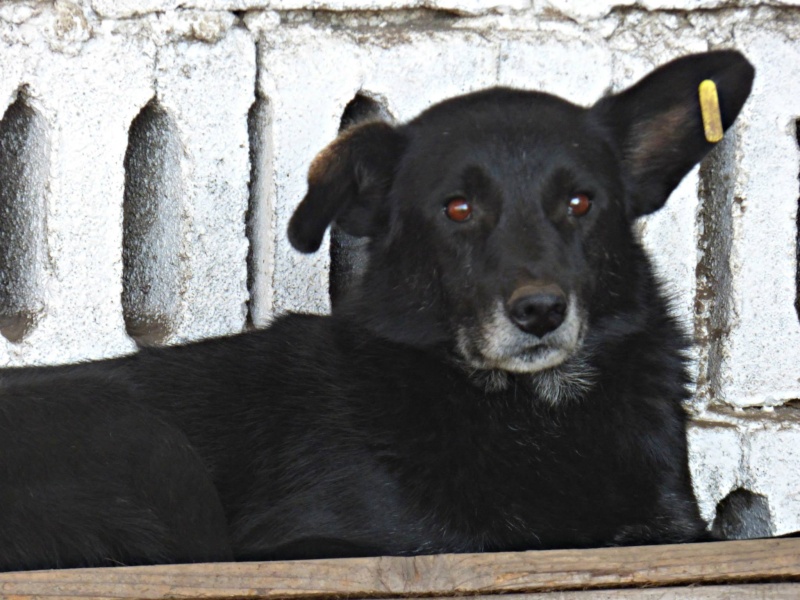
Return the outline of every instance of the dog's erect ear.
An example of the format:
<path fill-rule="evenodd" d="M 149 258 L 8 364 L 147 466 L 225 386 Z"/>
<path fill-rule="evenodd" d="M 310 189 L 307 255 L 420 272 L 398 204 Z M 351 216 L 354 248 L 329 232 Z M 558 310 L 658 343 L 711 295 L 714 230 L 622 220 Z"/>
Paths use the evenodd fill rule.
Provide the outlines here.
<path fill-rule="evenodd" d="M 359 237 L 373 235 L 380 229 L 388 214 L 385 204 L 385 199 L 391 185 L 395 170 L 405 145 L 402 135 L 388 123 L 376 121 L 362 124 L 348 129 L 317 155 L 310 167 L 308 175 L 308 192 L 294 213 L 289 224 L 288 233 L 291 244 L 299 251 L 309 253 L 318 250 L 328 226 L 334 221 L 348 234 Z"/>
<path fill-rule="evenodd" d="M 723 130 L 727 130 L 735 120 L 750 92 L 754 73 L 753 67 L 740 53 L 733 51 L 718 51 L 688 56 L 673 61 L 656 70 L 632 87 L 618 94 L 601 99 L 590 111 L 612 133 L 624 163 L 624 175 L 629 185 L 629 213 L 634 217 L 650 213 L 662 207 L 669 195 L 694 165 L 699 162 L 714 145 L 705 136 L 698 91 L 701 81 L 712 80 L 716 86 Z"/>

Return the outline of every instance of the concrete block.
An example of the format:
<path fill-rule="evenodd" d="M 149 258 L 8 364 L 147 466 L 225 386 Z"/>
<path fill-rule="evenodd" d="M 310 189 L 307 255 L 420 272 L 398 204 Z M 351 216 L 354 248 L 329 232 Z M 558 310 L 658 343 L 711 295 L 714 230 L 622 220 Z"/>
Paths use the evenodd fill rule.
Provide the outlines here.
<path fill-rule="evenodd" d="M 155 48 L 147 40 L 114 38 L 96 30 L 89 40 L 68 30 L 47 29 L 59 16 L 58 9 L 40 11 L 21 24 L 0 24 L 2 38 L 24 39 L 25 43 L 0 46 L 0 111 L 6 113 L 16 94 L 33 116 L 33 153 L 27 156 L 40 182 L 26 190 L 13 180 L 3 179 L 1 196 L 27 224 L 16 228 L 14 223 L 4 224 L 6 234 L 24 244 L 32 242 L 17 236 L 33 236 L 29 267 L 7 275 L 13 281 L 25 281 L 22 296 L 29 295 L 32 322 L 20 340 L 0 339 L 0 365 L 64 362 L 114 355 L 134 349 L 125 331 L 120 308 L 121 284 L 121 213 L 124 182 L 123 160 L 127 144 L 128 125 L 151 94 Z M 64 44 L 52 43 L 62 33 Z"/>
<path fill-rule="evenodd" d="M 268 8 L 271 4 L 270 0 L 189 0 L 180 3 L 181 8 L 193 8 L 205 11 L 231 11 L 256 10 Z"/>
<path fill-rule="evenodd" d="M 599 99 L 608 88 L 612 80 L 612 57 L 605 40 L 573 24 L 562 24 L 528 32 L 503 32 L 493 36 L 500 46 L 500 57 L 498 83 L 502 85 L 546 92 L 557 95 L 577 104 L 589 106 Z"/>
<path fill-rule="evenodd" d="M 493 0 L 488 2 L 483 0 L 430 0 L 424 5 L 428 8 L 451 11 L 463 15 L 478 15 L 496 13 L 505 14 L 525 10 L 533 7 L 533 0 Z"/>
<path fill-rule="evenodd" d="M 492 0 L 488 1 L 476 0 L 308 0 L 271 0 L 268 7 L 273 10 L 296 10 L 319 9 L 338 11 L 358 11 L 362 10 L 383 11 L 424 8 L 429 9 L 450 11 L 462 15 L 477 15 L 495 13 L 502 13 L 530 8 L 533 0 Z"/>
<path fill-rule="evenodd" d="M 248 113 L 255 100 L 255 45 L 248 33 L 240 29 L 231 29 L 223 39 L 214 44 L 195 42 L 172 44 L 159 49 L 155 73 L 157 100 L 173 121 L 182 151 L 179 157 L 179 176 L 182 181 L 182 204 L 176 217 L 181 220 L 179 240 L 163 241 L 165 250 L 178 259 L 181 278 L 170 285 L 179 287 L 179 306 L 172 318 L 171 331 L 163 341 L 176 342 L 241 331 L 245 323 L 247 294 L 245 215 L 248 207 L 249 153 Z"/>
<path fill-rule="evenodd" d="M 141 32 L 132 31 L 127 35 L 144 35 L 152 39 L 162 46 L 185 41 L 197 41 L 212 45 L 224 39 L 237 19 L 233 13 L 224 11 L 185 10 L 173 11 L 152 15 L 133 21 L 144 25 Z"/>
<path fill-rule="evenodd" d="M 759 493 L 767 499 L 774 533 L 778 535 L 800 531 L 800 417 L 795 410 L 790 409 L 785 411 L 778 411 L 774 418 L 767 420 L 762 425 L 749 428 L 747 443 L 749 447 L 748 473 L 752 486 L 752 491 Z"/>
<path fill-rule="evenodd" d="M 23 160 L 0 160 L 0 169 L 22 173 L 21 177 L 6 177 L 0 191 L 4 214 L 13 217 L 0 235 L 0 243 L 20 251 L 6 253 L 0 287 L 8 298 L 0 327 L 0 361 L 7 365 L 64 362 L 121 354 L 135 349 L 123 319 L 123 284 L 123 198 L 126 188 L 125 158 L 127 150 L 140 144 L 140 156 L 161 156 L 155 163 L 139 163 L 140 170 L 129 174 L 128 188 L 141 194 L 181 201 L 143 211 L 160 222 L 148 235 L 125 245 L 137 256 L 139 277 L 138 297 L 132 304 L 133 314 L 150 304 L 170 308 L 156 313 L 171 325 L 153 340 L 173 342 L 239 331 L 244 325 L 247 299 L 245 258 L 247 250 L 244 222 L 248 196 L 249 148 L 246 114 L 252 104 L 255 81 L 255 47 L 247 31 L 231 30 L 216 44 L 176 41 L 159 48 L 145 35 L 122 35 L 86 21 L 93 35 L 84 39 L 81 19 L 72 19 L 78 30 L 51 27 L 65 16 L 63 2 L 52 8 L 33 11 L 19 24 L 4 24 L 0 36 L 26 42 L 0 46 L 0 105 L 8 117 L 3 122 L 3 147 L 22 153 Z M 174 127 L 146 127 L 137 141 L 128 130 L 141 110 L 154 96 Z M 154 164 L 172 169 L 171 173 L 147 173 Z M 137 316 L 147 321 L 147 310 Z"/>
<path fill-rule="evenodd" d="M 488 2 L 481 0 L 88 0 L 92 9 L 101 17 L 120 19 L 187 8 L 208 11 L 236 11 L 265 9 L 278 10 L 385 11 L 422 8 L 449 11 L 463 15 L 476 15 L 524 10 L 531 7 L 533 0 L 492 0 Z"/>
<path fill-rule="evenodd" d="M 675 58 L 691 53 L 708 51 L 713 43 L 722 43 L 730 37 L 730 30 L 720 30 L 713 36 L 702 21 L 692 27 L 687 16 L 668 14 L 652 14 L 642 11 L 635 11 L 621 15 L 614 21 L 615 27 L 607 41 L 614 54 L 614 76 L 613 89 L 618 90 L 634 83 L 646 75 L 655 68 Z"/>
<path fill-rule="evenodd" d="M 312 158 L 336 136 L 345 107 L 359 92 L 375 99 L 391 114 L 400 120 L 411 118 L 430 104 L 448 97 L 492 84 L 496 81 L 497 52 L 494 46 L 475 34 L 467 32 L 384 32 L 356 37 L 303 26 L 266 33 L 261 40 L 259 93 L 268 100 L 273 112 L 273 141 L 275 149 L 275 249 L 273 310 L 328 311 L 328 271 L 329 259 L 327 242 L 315 255 L 303 256 L 293 250 L 286 239 L 285 230 L 292 211 L 305 194 L 305 176 Z M 271 304 L 268 298 L 253 298 L 256 305 Z"/>
<path fill-rule="evenodd" d="M 759 0 L 737 0 L 733 2 L 729 2 L 725 0 L 643 0 L 637 4 L 648 10 L 678 10 L 683 11 L 708 10 L 738 7 L 754 7 L 764 4 Z M 800 5 L 797 0 L 775 0 L 777 1 L 769 3 L 774 6 L 795 7 Z"/>
<path fill-rule="evenodd" d="M 261 326 L 268 321 L 273 311 L 296 309 L 314 312 L 325 312 L 328 308 L 327 285 L 328 254 L 326 245 L 313 255 L 301 255 L 291 248 L 286 237 L 286 226 L 293 210 L 305 194 L 307 168 L 315 154 L 336 137 L 342 112 L 347 104 L 361 87 L 360 51 L 357 45 L 345 38 L 308 28 L 291 31 L 276 30 L 260 42 L 258 94 L 269 103 L 273 115 L 271 136 L 275 152 L 273 161 L 274 193 L 273 205 L 275 212 L 268 231 L 258 232 L 262 250 L 275 251 L 273 256 L 255 257 L 261 267 L 252 276 L 269 280 L 267 285 L 261 286 L 251 301 L 254 323 Z"/>
<path fill-rule="evenodd" d="M 584 0 L 544 0 L 535 7 L 546 15 L 556 13 L 580 23 L 589 23 L 593 20 L 608 16 L 616 9 L 625 8 L 638 9 L 642 12 L 651 11 L 708 11 L 737 8 L 755 7 L 765 5 L 759 0 L 610 0 L 603 0 L 588 2 Z M 795 7 L 800 5 L 797 0 L 778 0 L 769 4 L 773 6 Z M 715 13 L 714 18 L 719 16 Z"/>
<path fill-rule="evenodd" d="M 744 452 L 740 428 L 734 423 L 707 421 L 699 420 L 690 423 L 687 437 L 689 450 L 690 466 L 695 494 L 697 498 L 702 518 L 710 525 L 714 520 L 718 503 L 742 483 L 744 468 Z"/>
<path fill-rule="evenodd" d="M 713 325 L 726 333 L 721 353 L 717 401 L 735 406 L 772 406 L 800 396 L 800 322 L 794 305 L 796 296 L 797 210 L 797 183 L 800 161 L 796 131 L 796 100 L 800 91 L 800 44 L 786 36 L 788 24 L 772 31 L 762 28 L 738 27 L 736 34 L 737 44 L 756 66 L 757 73 L 752 95 L 743 109 L 736 139 L 738 166 L 730 205 L 732 228 L 732 240 L 728 267 L 732 283 L 732 304 L 726 320 Z"/>
<path fill-rule="evenodd" d="M 689 324 L 694 317 L 699 355 L 699 391 L 695 409 L 700 410 L 709 403 L 725 403 L 735 406 L 777 405 L 800 394 L 794 367 L 798 358 L 798 320 L 794 308 L 796 182 L 798 169 L 792 159 L 798 153 L 791 107 L 791 83 L 797 75 L 789 71 L 796 58 L 795 44 L 764 30 L 775 26 L 759 18 L 753 26 L 736 25 L 736 44 L 757 62 L 757 85 L 734 130 L 704 164 L 701 179 L 694 184 L 685 180 L 664 209 L 643 222 L 643 241 L 652 250 L 657 265 L 675 292 L 683 317 Z M 693 15 L 689 29 L 683 17 L 657 17 L 639 12 L 624 18 L 609 43 L 626 52 L 618 67 L 628 77 L 672 57 L 677 46 L 685 52 L 706 50 L 708 41 L 730 47 L 735 23 L 727 16 Z M 692 190 L 699 182 L 704 201 L 698 205 Z M 692 237 L 699 241 L 699 261 L 692 251 Z M 648 60 L 627 53 L 641 47 Z M 786 199 L 777 209 L 783 216 L 776 215 L 775 199 L 783 195 Z M 656 231 L 660 220 L 667 226 L 660 233 Z M 777 95 L 769 87 L 781 88 Z M 697 280 L 690 275 L 696 268 Z"/>
<path fill-rule="evenodd" d="M 144 15 L 149 13 L 170 11 L 176 9 L 182 4 L 181 0 L 89 0 L 92 10 L 102 18 L 119 19 L 124 19 Z"/>
<path fill-rule="evenodd" d="M 123 305 L 129 334 L 141 343 L 172 343 L 240 331 L 245 324 L 247 295 L 245 216 L 248 204 L 249 146 L 247 115 L 254 100 L 255 74 L 255 46 L 247 32 L 231 29 L 215 44 L 180 41 L 160 47 L 155 69 L 156 95 L 135 121 L 129 147 L 125 213 L 125 247 Z"/>
<path fill-rule="evenodd" d="M 715 519 L 718 504 L 735 490 L 746 490 L 761 497 L 768 511 L 769 526 L 775 536 L 800 531 L 800 416 L 795 409 L 781 409 L 773 412 L 757 411 L 744 413 L 716 412 L 707 414 L 703 419 L 691 423 L 688 436 L 692 477 L 702 516 L 710 523 Z"/>
<path fill-rule="evenodd" d="M 590 2 L 586 2 L 582 0 L 544 0 L 542 3 L 542 9 L 547 9 L 579 22 L 583 22 L 587 20 L 596 19 L 608 15 L 614 7 L 621 6 L 629 6 L 634 4 L 634 0 L 603 0 Z"/>
<path fill-rule="evenodd" d="M 25 2 L 24 1 L 6 2 L 0 6 L 0 21 L 10 24 L 19 25 L 39 14 L 42 10 L 41 5 L 37 6 L 37 3 L 33 0 Z M 9 30 L 5 29 L 2 33 L 7 34 Z"/>

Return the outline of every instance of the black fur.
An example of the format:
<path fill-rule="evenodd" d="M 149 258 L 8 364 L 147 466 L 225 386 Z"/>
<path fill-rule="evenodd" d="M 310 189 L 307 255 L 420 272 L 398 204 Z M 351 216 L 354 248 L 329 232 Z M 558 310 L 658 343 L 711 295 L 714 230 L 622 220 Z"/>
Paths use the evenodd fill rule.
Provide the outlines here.
<path fill-rule="evenodd" d="M 703 136 L 696 90 L 702 79 L 718 83 L 724 126 L 729 128 L 750 91 L 753 69 L 738 52 L 718 52 L 687 57 L 666 65 L 630 89 L 586 110 L 549 95 L 498 88 L 447 100 L 402 127 L 370 122 L 347 131 L 316 159 L 309 174 L 309 191 L 290 223 L 289 237 L 298 250 L 315 251 L 332 220 L 350 234 L 370 236 L 368 271 L 330 317 L 286 314 L 265 330 L 173 348 L 146 349 L 128 358 L 70 367 L 5 373 L 0 401 L 3 459 L 0 483 L 0 565 L 8 569 L 66 565 L 75 551 L 81 564 L 197 560 L 214 553 L 164 551 L 165 543 L 192 545 L 194 531 L 162 525 L 154 513 L 181 520 L 214 513 L 215 494 L 186 491 L 205 484 L 196 468 L 195 451 L 214 483 L 227 518 L 234 557 L 249 559 L 487 551 L 689 541 L 705 536 L 691 487 L 685 442 L 686 338 L 671 315 L 649 262 L 631 230 L 635 217 L 657 210 L 684 175 L 712 147 Z M 541 300 L 544 288 L 569 301 L 560 327 L 540 337 L 519 329 L 509 317 L 509 306 L 519 296 Z M 443 207 L 456 196 L 472 203 L 472 218 L 461 223 L 447 219 Z M 128 504 L 143 494 L 154 517 L 124 519 L 117 501 Z M 592 209 L 581 218 L 569 214 L 569 201 L 580 193 L 591 197 Z M 209 516 L 206 541 L 218 534 L 217 552 L 224 559 L 227 541 Z M 30 479 L 35 478 L 42 501 L 26 505 Z M 105 521 L 122 524 L 101 541 Z M 131 469 L 136 484 L 126 488 L 125 469 Z"/>
<path fill-rule="evenodd" d="M 184 433 L 160 419 L 135 401 L 133 390 L 120 379 L 105 376 L 90 367 L 69 373 L 36 371 L 18 373 L 0 380 L 0 570 L 96 566 L 166 562 L 228 561 L 231 557 L 225 515 L 205 466 Z"/>

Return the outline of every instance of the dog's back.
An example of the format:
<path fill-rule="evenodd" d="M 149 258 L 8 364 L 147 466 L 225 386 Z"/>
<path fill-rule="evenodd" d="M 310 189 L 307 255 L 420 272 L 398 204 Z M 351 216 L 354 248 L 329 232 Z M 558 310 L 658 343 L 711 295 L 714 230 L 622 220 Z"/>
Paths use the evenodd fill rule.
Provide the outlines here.
<path fill-rule="evenodd" d="M 683 401 L 687 396 L 684 352 L 689 342 L 672 317 L 649 264 L 631 229 L 635 218 L 659 209 L 682 177 L 713 145 L 704 138 L 696 85 L 708 78 L 717 83 L 723 128 L 729 128 L 749 93 L 753 68 L 736 52 L 691 56 L 665 66 L 632 88 L 586 110 L 549 95 L 505 89 L 488 90 L 445 101 L 404 126 L 370 123 L 351 128 L 317 157 L 309 172 L 309 192 L 292 219 L 288 235 L 298 250 L 316 251 L 331 221 L 352 235 L 369 237 L 367 272 L 328 317 L 287 314 L 266 330 L 174 348 L 147 349 L 129 358 L 62 370 L 40 385 L 51 402 L 81 375 L 114 383 L 90 393 L 104 402 L 124 393 L 150 418 L 186 437 L 213 481 L 227 516 L 235 557 L 248 559 L 475 551 L 697 540 L 704 535 L 688 475 Z M 121 532 L 115 541 L 124 546 L 150 525 Z M 24 400 L 10 390 L 2 400 L 18 412 Z M 12 473 L 2 485 L 19 490 L 25 476 Z M 107 473 L 84 488 L 101 494 Z M 47 535 L 63 536 L 69 528 L 53 524 Z M 29 545 L 34 558 L 42 545 Z"/>
<path fill-rule="evenodd" d="M 227 560 L 230 556 L 224 512 L 204 465 L 183 432 L 167 424 L 136 402 L 126 383 L 103 374 L 60 369 L 53 372 L 38 370 L 6 376 L 0 384 L 0 563 L 0 570 L 4 570 Z"/>

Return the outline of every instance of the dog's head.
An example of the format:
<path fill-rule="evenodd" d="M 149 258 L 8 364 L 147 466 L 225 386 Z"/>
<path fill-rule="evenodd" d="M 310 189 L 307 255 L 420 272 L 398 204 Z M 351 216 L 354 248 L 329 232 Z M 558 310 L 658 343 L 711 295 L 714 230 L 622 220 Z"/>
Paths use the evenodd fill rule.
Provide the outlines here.
<path fill-rule="evenodd" d="M 317 250 L 331 221 L 352 235 L 370 237 L 368 267 L 361 283 L 343 307 L 379 336 L 417 346 L 445 346 L 474 369 L 529 373 L 547 370 L 575 355 L 592 323 L 605 316 L 624 313 L 627 305 L 643 300 L 635 297 L 641 279 L 648 277 L 647 267 L 630 229 L 634 219 L 659 209 L 687 172 L 715 145 L 705 138 L 697 87 L 706 78 L 716 83 L 723 129 L 731 126 L 749 93 L 754 70 L 739 53 L 724 51 L 686 57 L 669 63 L 624 92 L 603 98 L 591 108 L 582 108 L 547 94 L 495 88 L 443 101 L 401 127 L 375 121 L 349 129 L 318 155 L 309 170 L 309 191 L 292 218 L 288 232 L 293 246 L 306 253 Z"/>

